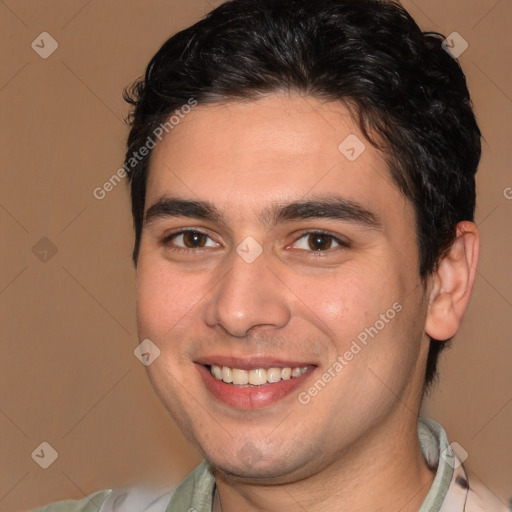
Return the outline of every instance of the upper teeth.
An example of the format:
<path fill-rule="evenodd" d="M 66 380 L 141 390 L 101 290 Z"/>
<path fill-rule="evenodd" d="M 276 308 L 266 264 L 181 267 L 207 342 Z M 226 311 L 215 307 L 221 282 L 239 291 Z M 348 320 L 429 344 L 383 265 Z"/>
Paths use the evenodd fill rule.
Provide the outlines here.
<path fill-rule="evenodd" d="M 287 380 L 293 377 L 297 377 L 305 373 L 309 367 L 292 367 L 280 368 L 276 367 L 267 369 L 260 368 L 247 371 L 245 370 L 223 366 L 212 365 L 210 370 L 212 375 L 219 380 L 236 385 L 260 385 L 268 383 L 275 383 L 281 380 Z"/>

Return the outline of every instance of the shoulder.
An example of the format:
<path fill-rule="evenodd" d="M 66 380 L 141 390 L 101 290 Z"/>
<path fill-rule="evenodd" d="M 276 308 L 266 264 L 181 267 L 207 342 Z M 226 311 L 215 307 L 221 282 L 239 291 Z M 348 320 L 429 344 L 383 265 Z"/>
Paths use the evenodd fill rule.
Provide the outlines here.
<path fill-rule="evenodd" d="M 502 501 L 471 472 L 466 469 L 459 458 L 455 454 L 455 466 L 450 486 L 443 502 L 440 512 L 449 512 L 463 510 L 466 512 L 510 512 L 508 506 Z"/>
<path fill-rule="evenodd" d="M 121 489 L 113 490 L 104 501 L 102 506 L 99 512 L 131 512 L 135 511 L 139 512 L 165 512 L 173 493 L 172 491 L 168 491 L 134 488 L 125 488 Z"/>
<path fill-rule="evenodd" d="M 467 498 L 466 511 L 469 512 L 486 512 L 490 511 L 495 512 L 508 512 L 511 510 L 493 494 L 489 489 L 475 479 L 470 473 L 470 486 Z"/>
<path fill-rule="evenodd" d="M 123 488 L 121 489 L 113 489 L 100 491 L 92 494 L 81 500 L 70 500 L 53 503 L 43 507 L 34 510 L 31 512 L 144 512 L 165 512 L 173 492 L 133 488 Z"/>

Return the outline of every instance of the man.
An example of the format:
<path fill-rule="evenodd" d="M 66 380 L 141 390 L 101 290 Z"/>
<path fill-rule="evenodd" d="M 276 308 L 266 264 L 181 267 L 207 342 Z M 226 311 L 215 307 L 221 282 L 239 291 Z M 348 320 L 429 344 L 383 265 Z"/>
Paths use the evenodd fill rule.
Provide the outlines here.
<path fill-rule="evenodd" d="M 461 68 L 443 48 L 441 35 L 423 33 L 397 2 L 372 0 L 232 0 L 166 42 L 150 62 L 145 75 L 127 97 L 134 107 L 125 168 L 129 174 L 135 231 L 134 263 L 137 269 L 138 335 L 145 352 L 161 354 L 146 368 L 155 390 L 187 437 L 206 459 L 174 492 L 154 496 L 137 490 L 104 490 L 84 500 L 51 505 L 44 511 L 182 511 L 213 512 L 296 510 L 319 511 L 445 511 L 507 510 L 490 492 L 476 485 L 452 450 L 440 425 L 418 417 L 423 394 L 435 379 L 438 354 L 458 330 L 471 293 L 479 256 L 479 235 L 474 222 L 475 175 L 480 157 L 480 135 Z"/>

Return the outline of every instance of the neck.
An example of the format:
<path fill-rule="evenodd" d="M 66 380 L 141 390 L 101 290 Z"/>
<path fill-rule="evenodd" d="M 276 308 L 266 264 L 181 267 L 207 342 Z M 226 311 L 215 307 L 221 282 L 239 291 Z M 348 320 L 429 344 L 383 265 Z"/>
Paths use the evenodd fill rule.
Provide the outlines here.
<path fill-rule="evenodd" d="M 416 512 L 420 507 L 433 481 L 434 473 L 425 463 L 418 440 L 416 418 L 411 414 L 407 422 L 397 424 L 393 421 L 382 423 L 346 450 L 338 460 L 300 480 L 291 479 L 285 484 L 273 485 L 241 481 L 219 472 L 215 472 L 216 492 L 214 503 L 214 512 L 271 512 L 289 509 L 293 510 L 350 512 L 399 510 L 403 512 Z"/>

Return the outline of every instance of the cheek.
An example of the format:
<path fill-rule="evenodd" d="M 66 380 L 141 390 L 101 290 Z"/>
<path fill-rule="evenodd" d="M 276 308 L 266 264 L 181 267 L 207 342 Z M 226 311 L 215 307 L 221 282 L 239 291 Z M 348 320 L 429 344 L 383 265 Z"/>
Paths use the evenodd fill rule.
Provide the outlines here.
<path fill-rule="evenodd" d="M 199 279 L 191 274 L 181 274 L 169 271 L 170 269 L 156 263 L 141 263 L 137 271 L 136 289 L 137 309 L 137 319 L 139 336 L 148 337 L 163 341 L 172 328 L 179 327 L 179 323 L 185 323 L 189 315 L 193 314 L 195 310 L 199 306 L 204 295 L 204 287 L 199 284 Z"/>
<path fill-rule="evenodd" d="M 366 327 L 375 323 L 379 316 L 392 306 L 394 293 L 389 283 L 375 283 L 376 278 L 371 272 L 354 269 L 349 271 L 336 274 L 320 279 L 309 280 L 296 288 L 298 297 L 305 306 L 304 311 L 310 310 L 313 314 L 311 317 L 316 319 L 314 323 L 320 322 L 333 335 L 342 343 L 351 340 L 355 337 Z"/>

